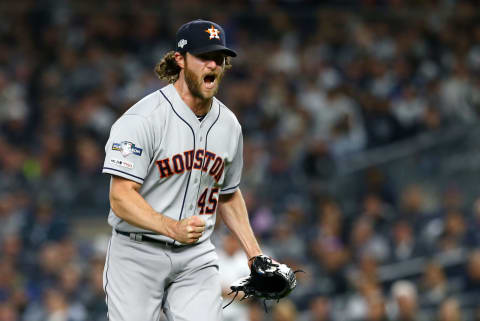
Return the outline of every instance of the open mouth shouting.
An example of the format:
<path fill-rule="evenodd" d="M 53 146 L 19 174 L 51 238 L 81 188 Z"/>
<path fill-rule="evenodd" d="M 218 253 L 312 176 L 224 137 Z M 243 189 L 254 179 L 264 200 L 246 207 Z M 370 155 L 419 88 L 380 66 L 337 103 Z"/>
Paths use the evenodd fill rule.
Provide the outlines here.
<path fill-rule="evenodd" d="M 210 74 L 205 75 L 203 79 L 204 84 L 207 89 L 214 89 L 216 84 L 217 79 L 217 75 L 213 73 L 208 73 Z"/>

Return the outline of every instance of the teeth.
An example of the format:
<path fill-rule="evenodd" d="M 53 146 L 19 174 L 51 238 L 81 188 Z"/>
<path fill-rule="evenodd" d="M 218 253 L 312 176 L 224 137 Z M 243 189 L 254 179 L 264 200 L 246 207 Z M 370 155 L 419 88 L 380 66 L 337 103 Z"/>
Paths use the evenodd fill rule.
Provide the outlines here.
<path fill-rule="evenodd" d="M 214 87 L 215 81 L 214 79 L 213 81 L 209 82 L 205 82 L 205 85 L 207 89 L 212 89 Z"/>

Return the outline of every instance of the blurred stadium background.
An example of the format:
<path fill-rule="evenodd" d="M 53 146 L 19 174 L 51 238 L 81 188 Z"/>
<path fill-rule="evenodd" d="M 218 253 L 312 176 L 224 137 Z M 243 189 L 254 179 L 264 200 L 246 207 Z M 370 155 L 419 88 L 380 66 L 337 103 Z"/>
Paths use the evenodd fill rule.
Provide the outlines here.
<path fill-rule="evenodd" d="M 299 285 L 290 297 L 271 307 L 271 313 L 265 315 L 261 302 L 236 303 L 225 310 L 226 321 L 273 321 L 480 320 L 480 126 L 480 1 L 448 0 L 228 1 L 120 1 L 5 0 L 0 3 L 0 321 L 107 321 L 102 286 L 103 261 L 110 230 L 107 223 L 109 177 L 100 174 L 109 127 L 133 102 L 164 85 L 154 77 L 153 66 L 172 46 L 175 31 L 183 22 L 200 17 L 223 24 L 231 46 L 240 52 L 221 87 L 219 97 L 237 114 L 245 134 L 245 163 L 243 187 L 254 229 L 267 253 L 307 272 L 298 275 Z M 215 237 L 226 284 L 246 271 L 237 245 L 220 222 Z"/>

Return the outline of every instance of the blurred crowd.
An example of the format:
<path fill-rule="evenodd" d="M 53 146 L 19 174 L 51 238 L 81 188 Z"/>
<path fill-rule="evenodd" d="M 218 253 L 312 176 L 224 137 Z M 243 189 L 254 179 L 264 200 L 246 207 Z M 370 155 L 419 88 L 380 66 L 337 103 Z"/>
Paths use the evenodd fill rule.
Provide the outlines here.
<path fill-rule="evenodd" d="M 271 313 L 265 315 L 262 301 L 236 302 L 224 311 L 226 320 L 291 321 L 480 320 L 480 190 L 473 201 L 465 197 L 462 186 L 439 188 L 440 194 L 433 197 L 420 181 L 399 188 L 395 177 L 374 166 L 358 173 L 353 184 L 362 187 L 347 199 L 311 186 L 336 181 L 337 163 L 356 155 L 411 139 L 421 134 L 441 135 L 447 128 L 475 125 L 480 117 L 480 12 L 477 1 L 424 1 L 414 6 L 407 1 L 327 1 L 321 6 L 314 1 L 213 1 L 207 5 L 199 1 L 90 1 L 23 0 L 0 5 L 0 321 L 107 321 L 102 284 L 104 241 L 81 242 L 73 238 L 75 217 L 107 218 L 109 177 L 100 174 L 104 155 L 103 151 L 112 123 L 137 100 L 165 85 L 156 78 L 152 68 L 172 48 L 176 29 L 186 21 L 200 17 L 216 21 L 226 29 L 229 45 L 240 53 L 221 85 L 219 97 L 238 117 L 245 133 L 243 189 L 254 229 L 267 254 L 306 272 L 297 274 L 299 285 L 289 298 L 269 307 Z M 220 223 L 214 239 L 220 254 L 225 285 L 246 273 L 237 244 Z"/>

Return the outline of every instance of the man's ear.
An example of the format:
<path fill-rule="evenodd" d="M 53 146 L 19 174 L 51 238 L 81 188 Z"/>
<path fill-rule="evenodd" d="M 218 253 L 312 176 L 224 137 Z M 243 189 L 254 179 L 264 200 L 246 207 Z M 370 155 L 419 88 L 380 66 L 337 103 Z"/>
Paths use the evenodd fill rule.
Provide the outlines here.
<path fill-rule="evenodd" d="M 181 53 L 177 52 L 175 52 L 174 57 L 177 64 L 180 68 L 184 69 L 185 63 L 185 57 Z"/>

